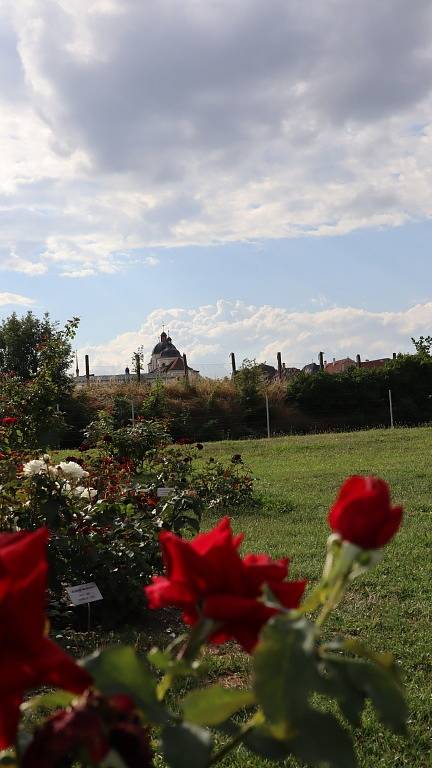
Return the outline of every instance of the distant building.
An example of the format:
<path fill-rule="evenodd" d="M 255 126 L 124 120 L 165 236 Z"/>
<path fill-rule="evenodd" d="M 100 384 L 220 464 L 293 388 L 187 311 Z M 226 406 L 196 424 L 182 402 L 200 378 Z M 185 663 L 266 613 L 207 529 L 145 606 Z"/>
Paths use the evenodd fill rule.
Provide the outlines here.
<path fill-rule="evenodd" d="M 331 374 L 341 373 L 351 367 L 356 365 L 355 361 L 350 358 L 343 358 L 345 359 L 337 360 L 333 359 L 332 363 L 324 363 L 324 369 L 326 373 Z"/>
<path fill-rule="evenodd" d="M 361 362 L 359 367 L 367 369 L 373 369 L 380 368 L 391 362 L 391 358 L 380 358 L 382 359 L 370 360 L 365 360 Z"/>
<path fill-rule="evenodd" d="M 309 374 L 316 373 L 320 371 L 320 366 L 314 362 L 311 362 L 303 367 L 302 370 L 305 373 Z"/>
<path fill-rule="evenodd" d="M 160 378 L 164 380 L 181 379 L 185 377 L 184 359 L 182 355 L 173 343 L 171 338 L 163 331 L 160 340 L 153 349 L 150 360 L 148 364 L 148 372 L 141 371 L 140 377 L 141 381 L 151 381 Z M 130 373 L 129 367 L 125 367 L 125 374 L 103 375 L 97 375 L 91 374 L 91 381 L 99 383 L 122 382 L 126 382 L 133 381 L 137 379 L 136 373 Z M 78 385 L 87 383 L 86 376 L 79 375 L 78 361 L 76 361 L 76 374 L 75 381 Z M 187 365 L 187 374 L 190 379 L 199 377 L 199 372 Z"/>
<path fill-rule="evenodd" d="M 151 358 L 148 364 L 148 373 L 144 378 L 155 378 L 160 377 L 173 379 L 174 378 L 182 378 L 185 374 L 183 357 L 173 343 L 171 337 L 164 332 L 162 332 L 160 340 L 153 349 Z M 188 366 L 187 369 L 189 378 L 193 378 L 199 376 L 199 371 L 195 370 Z"/>

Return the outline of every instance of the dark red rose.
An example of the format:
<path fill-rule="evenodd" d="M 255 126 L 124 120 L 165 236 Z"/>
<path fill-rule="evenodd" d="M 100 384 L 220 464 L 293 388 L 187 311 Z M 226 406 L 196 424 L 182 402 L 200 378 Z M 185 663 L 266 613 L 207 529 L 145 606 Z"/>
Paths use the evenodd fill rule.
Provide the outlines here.
<path fill-rule="evenodd" d="M 176 445 L 177 444 L 180 445 L 188 445 L 193 443 L 193 441 L 191 438 L 185 437 L 181 437 L 175 440 Z"/>
<path fill-rule="evenodd" d="M 57 768 L 67 758 L 68 765 L 74 756 L 83 755 L 93 764 L 99 764 L 112 749 L 116 750 L 123 761 L 130 768 L 151 768 L 151 755 L 148 730 L 142 727 L 133 701 L 129 696 L 120 694 L 107 697 L 91 692 L 65 711 L 59 712 L 50 718 L 37 730 L 23 757 L 22 764 L 23 768 Z"/>
<path fill-rule="evenodd" d="M 203 444 L 202 443 L 198 443 L 197 442 L 196 447 L 199 450 L 203 450 L 204 448 Z"/>
<path fill-rule="evenodd" d="M 0 423 L 5 426 L 11 426 L 17 423 L 18 419 L 15 417 L 5 417 L 1 419 L 0 418 Z"/>
<path fill-rule="evenodd" d="M 109 444 L 113 442 L 113 439 L 111 435 L 107 433 L 103 437 L 103 442 L 106 442 L 104 443 Z"/>
<path fill-rule="evenodd" d="M 231 459 L 231 462 L 234 464 L 242 464 L 243 462 L 242 458 L 240 454 L 234 454 Z"/>
<path fill-rule="evenodd" d="M 19 708 L 25 691 L 43 685 L 53 686 L 81 694 L 92 682 L 88 673 L 46 636 L 45 595 L 47 573 L 46 546 L 48 531 L 42 528 L 34 532 L 0 533 L 0 749 L 5 749 L 14 742 L 19 718 Z"/>
<path fill-rule="evenodd" d="M 6 458 L 6 454 L 5 454 L 1 452 L 0 453 L 0 461 L 5 459 Z"/>
<path fill-rule="evenodd" d="M 78 449 L 80 452 L 84 452 L 88 450 L 89 450 L 89 445 L 83 442 L 78 448 Z"/>
<path fill-rule="evenodd" d="M 169 532 L 163 532 L 160 536 L 166 571 L 166 577 L 154 577 L 153 582 L 145 591 L 151 608 L 174 606 L 182 609 L 184 622 L 193 626 L 199 618 L 199 610 L 205 617 L 214 619 L 220 626 L 211 638 L 212 642 L 219 643 L 235 638 L 246 651 L 251 651 L 255 645 L 262 626 L 279 610 L 265 606 L 260 600 L 263 587 L 266 583 L 285 608 L 294 608 L 298 606 L 306 585 L 306 581 L 286 582 L 289 561 L 285 559 L 273 561 L 265 555 L 248 555 L 242 559 L 238 551 L 244 536 L 233 536 L 228 518 L 224 518 L 214 529 L 188 542 Z"/>
<path fill-rule="evenodd" d="M 354 476 L 347 479 L 342 486 L 338 496 L 328 516 L 328 521 L 330 528 L 344 539 L 364 549 L 377 549 L 382 547 L 394 536 L 401 524 L 403 513 L 403 508 L 399 506 L 391 507 L 389 487 L 386 482 L 378 478 L 372 477 Z"/>

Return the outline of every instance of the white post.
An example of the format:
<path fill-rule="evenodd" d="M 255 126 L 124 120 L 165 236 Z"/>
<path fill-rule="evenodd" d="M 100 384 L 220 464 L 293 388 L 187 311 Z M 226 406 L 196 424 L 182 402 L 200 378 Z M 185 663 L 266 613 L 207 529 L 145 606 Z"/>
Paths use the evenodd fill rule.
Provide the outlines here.
<path fill-rule="evenodd" d="M 393 430 L 394 426 L 393 412 L 392 399 L 392 394 L 391 389 L 388 390 L 389 398 L 390 420 L 390 426 Z"/>
<path fill-rule="evenodd" d="M 131 405 L 131 419 L 132 425 L 133 427 L 135 423 L 135 419 L 134 404 L 132 400 Z"/>
<path fill-rule="evenodd" d="M 270 428 L 269 406 L 268 396 L 266 392 L 265 396 L 266 408 L 267 429 L 267 437 L 269 438 L 271 437 Z"/>

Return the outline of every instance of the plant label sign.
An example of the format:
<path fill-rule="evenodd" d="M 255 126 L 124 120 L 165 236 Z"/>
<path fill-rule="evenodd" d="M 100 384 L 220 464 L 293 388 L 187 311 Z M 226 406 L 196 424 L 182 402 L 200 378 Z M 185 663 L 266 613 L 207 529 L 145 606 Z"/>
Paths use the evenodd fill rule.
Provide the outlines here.
<path fill-rule="evenodd" d="M 89 583 L 71 587 L 67 587 L 66 590 L 73 605 L 79 605 L 104 599 L 95 583 Z"/>
<path fill-rule="evenodd" d="M 164 497 L 170 495 L 170 494 L 175 492 L 175 488 L 163 487 L 157 489 L 157 496 L 160 497 Z"/>

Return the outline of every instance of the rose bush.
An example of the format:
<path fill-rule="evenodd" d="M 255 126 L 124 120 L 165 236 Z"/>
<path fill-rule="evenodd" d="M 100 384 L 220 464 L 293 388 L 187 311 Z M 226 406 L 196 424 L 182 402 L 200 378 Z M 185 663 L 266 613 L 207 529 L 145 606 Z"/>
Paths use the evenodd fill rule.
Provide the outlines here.
<path fill-rule="evenodd" d="M 47 564 L 44 552 L 47 531 L 9 535 L 0 540 L 0 608 L 5 628 L 0 643 L 5 658 L 0 687 L 0 731 L 3 747 L 16 741 L 17 749 L 0 756 L 0 763 L 29 768 L 45 766 L 124 766 L 132 768 L 152 766 L 150 739 L 156 751 L 154 765 L 163 762 L 171 768 L 208 768 L 220 762 L 240 745 L 265 759 L 281 761 L 290 756 L 303 765 L 353 768 L 357 765 L 349 726 L 360 727 L 363 708 L 369 699 L 383 727 L 402 734 L 406 730 L 407 710 L 396 664 L 390 654 L 368 649 L 359 639 L 323 634 L 321 627 L 345 593 L 353 576 L 375 564 L 377 548 L 381 551 L 384 539 L 376 534 L 386 516 L 395 517 L 381 481 L 378 485 L 380 504 L 371 489 L 372 479 L 351 479 L 336 504 L 355 491 L 356 503 L 349 506 L 349 528 L 339 527 L 339 515 L 330 514 L 331 532 L 322 579 L 302 600 L 305 582 L 287 582 L 287 559 L 274 561 L 262 554 L 239 556 L 242 535 L 234 536 L 226 518 L 211 531 L 187 542 L 167 532 L 161 535 L 166 573 L 145 588 L 152 607 L 180 606 L 192 631 L 173 640 L 165 651 L 155 647 L 143 658 L 132 647 L 118 646 L 97 651 L 78 666 L 44 636 L 43 589 Z M 198 685 L 202 656 L 208 642 L 224 642 L 233 638 L 250 653 L 251 684 L 244 688 Z M 50 704 L 58 710 L 47 719 L 40 716 L 36 727 L 24 716 L 18 724 L 19 704 L 28 689 L 42 683 L 64 686 L 66 690 L 32 697 L 23 705 L 22 712 L 42 713 Z M 360 518 L 363 546 L 344 537 L 357 529 Z M 189 677 L 173 709 L 172 689 Z M 82 693 L 77 700 L 68 690 Z"/>

